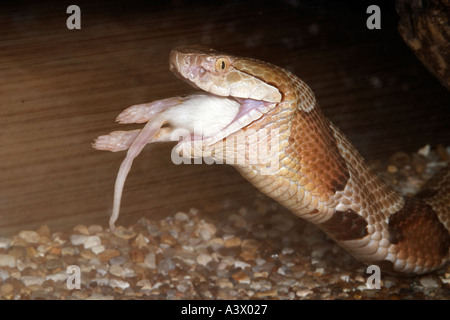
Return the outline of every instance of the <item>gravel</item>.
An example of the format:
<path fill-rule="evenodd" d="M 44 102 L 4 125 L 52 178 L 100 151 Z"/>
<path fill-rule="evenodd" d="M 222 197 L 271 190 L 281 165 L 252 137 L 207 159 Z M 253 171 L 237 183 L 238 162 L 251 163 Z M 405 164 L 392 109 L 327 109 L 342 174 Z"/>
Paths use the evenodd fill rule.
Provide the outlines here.
<path fill-rule="evenodd" d="M 297 218 L 278 204 L 259 194 L 254 202 L 233 212 L 217 210 L 214 214 L 193 208 L 187 212 L 179 212 L 160 220 L 142 218 L 133 225 L 118 227 L 113 233 L 99 225 L 77 225 L 69 232 L 52 231 L 45 225 L 36 230 L 25 230 L 9 238 L 0 237 L 0 299 L 93 299 L 100 300 L 123 299 L 370 299 L 450 299 L 450 265 L 431 274 L 413 277 L 398 277 L 382 274 L 380 289 L 370 289 L 366 284 L 367 278 L 366 267 L 354 259 L 314 226 Z M 419 155 L 395 154 L 388 161 L 373 163 L 382 176 L 401 191 L 415 192 L 447 158 L 442 158 L 448 153 L 423 149 Z M 70 270 L 79 270 L 80 290 L 70 286 L 77 274 Z"/>

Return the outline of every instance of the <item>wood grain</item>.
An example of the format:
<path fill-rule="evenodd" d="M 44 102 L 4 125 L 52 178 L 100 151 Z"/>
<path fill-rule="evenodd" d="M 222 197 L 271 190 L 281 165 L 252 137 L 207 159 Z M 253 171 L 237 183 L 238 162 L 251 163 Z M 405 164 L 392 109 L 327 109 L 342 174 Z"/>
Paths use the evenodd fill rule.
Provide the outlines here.
<path fill-rule="evenodd" d="M 385 156 L 397 150 L 415 150 L 427 143 L 448 145 L 450 141 L 449 93 L 425 69 L 402 41 L 396 31 L 397 17 L 393 8 L 387 5 L 383 9 L 382 30 L 370 31 L 365 26 L 366 15 L 363 3 L 337 6 L 315 1 L 284 1 L 170 2 L 158 1 L 152 2 L 78 1 L 81 11 L 81 30 L 67 30 L 66 25 L 68 1 L 37 1 L 0 6 L 0 236 L 46 224 L 54 230 L 64 230 L 80 223 L 98 223 L 106 226 L 112 205 L 114 179 L 125 153 L 96 152 L 90 145 L 96 136 L 120 129 L 132 129 L 140 126 L 120 126 L 113 121 L 122 110 L 130 105 L 193 92 L 191 88 L 174 77 L 168 69 L 168 55 L 171 49 L 180 45 L 201 44 L 236 54 L 253 56 L 290 69 L 310 84 L 326 114 L 345 131 L 367 159 Z M 162 217 L 190 207 L 222 209 L 236 208 L 254 200 L 258 193 L 233 168 L 221 165 L 173 165 L 170 160 L 171 143 L 147 147 L 135 162 L 126 183 L 119 224 L 134 222 L 141 217 Z"/>

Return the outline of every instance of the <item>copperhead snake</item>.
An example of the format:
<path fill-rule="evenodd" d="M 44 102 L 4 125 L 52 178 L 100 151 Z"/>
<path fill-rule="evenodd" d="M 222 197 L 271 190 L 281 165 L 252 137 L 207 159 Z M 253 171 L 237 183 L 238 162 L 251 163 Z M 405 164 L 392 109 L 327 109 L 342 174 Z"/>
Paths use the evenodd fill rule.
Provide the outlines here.
<path fill-rule="evenodd" d="M 174 150 L 185 157 L 195 157 L 194 148 L 198 147 L 216 161 L 230 163 L 260 191 L 282 204 L 296 215 L 317 225 L 330 237 L 357 259 L 367 264 L 377 264 L 382 271 L 404 274 L 420 274 L 432 271 L 445 265 L 449 261 L 450 229 L 450 166 L 446 167 L 433 178 L 415 198 L 404 197 L 381 180 L 342 133 L 323 114 L 311 89 L 295 75 L 275 65 L 249 58 L 243 58 L 195 47 L 187 47 L 171 51 L 170 68 L 177 76 L 203 92 L 192 96 L 170 98 L 130 107 L 121 113 L 117 119 L 120 123 L 147 123 L 142 130 L 118 131 L 99 137 L 93 145 L 96 149 L 114 151 L 129 150 L 116 179 L 113 213 L 109 222 L 112 230 L 119 213 L 120 200 L 125 180 L 133 160 L 148 142 L 180 141 Z M 250 162 L 251 155 L 259 152 L 257 161 Z M 269 143 L 271 152 L 260 155 Z M 234 141 L 234 148 L 229 148 L 225 141 Z M 181 130 L 188 131 L 183 135 L 173 133 Z"/>

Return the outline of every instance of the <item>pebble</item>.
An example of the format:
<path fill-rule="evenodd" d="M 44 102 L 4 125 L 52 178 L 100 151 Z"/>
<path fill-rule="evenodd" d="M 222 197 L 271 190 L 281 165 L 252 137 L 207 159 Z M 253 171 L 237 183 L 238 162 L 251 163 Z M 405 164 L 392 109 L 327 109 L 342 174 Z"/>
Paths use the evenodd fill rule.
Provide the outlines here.
<path fill-rule="evenodd" d="M 7 238 L 0 237 L 0 249 L 9 249 L 9 248 L 11 244 L 11 240 Z"/>
<path fill-rule="evenodd" d="M 92 234 L 97 234 L 103 232 L 103 227 L 100 225 L 90 225 L 88 228 L 88 230 L 89 234 L 94 235 Z"/>
<path fill-rule="evenodd" d="M 7 254 L 0 254 L 0 267 L 5 267 L 14 268 L 16 265 L 16 259 L 14 256 Z"/>
<path fill-rule="evenodd" d="M 240 271 L 233 273 L 231 276 L 234 280 L 238 282 L 238 283 L 249 284 L 251 280 L 249 275 L 243 271 Z"/>
<path fill-rule="evenodd" d="M 134 240 L 133 244 L 139 249 L 142 249 L 146 247 L 149 242 L 149 239 L 145 237 L 141 232 Z"/>
<path fill-rule="evenodd" d="M 8 296 L 12 294 L 14 290 L 14 286 L 8 282 L 0 287 L 0 296 L 8 298 Z"/>
<path fill-rule="evenodd" d="M 72 245 L 76 246 L 84 244 L 85 238 L 86 240 L 86 235 L 85 235 L 74 234 L 70 236 L 70 240 Z"/>
<path fill-rule="evenodd" d="M 314 294 L 312 293 L 314 292 L 309 289 L 300 289 L 295 292 L 296 296 L 299 297 L 304 298 L 311 294 Z"/>
<path fill-rule="evenodd" d="M 100 253 L 105 251 L 105 247 L 102 245 L 95 245 L 97 246 L 93 246 L 91 249 L 94 254 L 98 255 Z"/>
<path fill-rule="evenodd" d="M 224 246 L 227 248 L 233 247 L 237 247 L 241 245 L 241 239 L 237 237 L 230 237 L 225 239 L 224 240 Z"/>
<path fill-rule="evenodd" d="M 69 276 L 68 274 L 64 272 L 65 273 L 57 273 L 49 275 L 47 275 L 45 279 L 48 280 L 50 280 L 56 282 L 61 282 L 67 280 L 68 276 Z"/>
<path fill-rule="evenodd" d="M 159 273 L 165 276 L 167 276 L 169 272 L 175 268 L 175 264 L 171 258 L 167 258 L 160 261 L 157 266 L 157 269 Z"/>
<path fill-rule="evenodd" d="M 0 269 L 0 280 L 4 281 L 8 279 L 9 277 L 9 273 L 5 270 Z"/>
<path fill-rule="evenodd" d="M 141 287 L 141 290 L 151 290 L 152 288 L 152 286 L 149 280 L 147 279 L 142 279 L 144 280 L 140 280 L 135 284 L 140 287 Z"/>
<path fill-rule="evenodd" d="M 113 275 L 117 276 L 118 277 L 122 277 L 123 275 L 123 268 L 121 266 L 117 265 L 112 265 L 110 268 L 109 272 Z"/>
<path fill-rule="evenodd" d="M 177 212 L 174 217 L 176 220 L 181 221 L 189 221 L 189 217 L 186 213 L 182 212 Z"/>
<path fill-rule="evenodd" d="M 136 235 L 137 234 L 132 231 L 124 228 L 125 227 L 120 226 L 116 228 L 114 232 L 114 235 L 118 236 L 120 238 L 127 240 L 134 238 Z"/>
<path fill-rule="evenodd" d="M 440 286 L 438 280 L 432 275 L 428 275 L 430 276 L 425 276 L 420 279 L 419 281 L 422 286 L 426 288 L 439 288 Z"/>
<path fill-rule="evenodd" d="M 105 251 L 101 252 L 98 256 L 99 260 L 103 262 L 106 261 L 108 261 L 113 258 L 120 255 L 120 253 L 118 250 L 114 249 L 105 249 Z"/>
<path fill-rule="evenodd" d="M 429 153 L 430 155 L 431 148 L 429 144 L 426 145 L 417 151 L 418 154 L 424 156 L 424 157 L 428 157 Z"/>
<path fill-rule="evenodd" d="M 109 285 L 114 288 L 116 288 L 125 289 L 130 287 L 130 284 L 127 282 L 122 280 L 112 279 L 109 281 Z"/>
<path fill-rule="evenodd" d="M 85 238 L 83 243 L 85 249 L 90 249 L 97 246 L 101 245 L 101 239 L 97 236 L 89 236 Z"/>
<path fill-rule="evenodd" d="M 239 268 L 243 269 L 251 267 L 251 265 L 242 261 L 237 260 L 234 262 L 234 266 L 237 268 Z"/>
<path fill-rule="evenodd" d="M 121 256 L 117 256 L 112 258 L 109 260 L 110 265 L 120 265 L 124 264 L 127 260 L 125 257 Z"/>
<path fill-rule="evenodd" d="M 275 289 L 272 290 L 264 291 L 257 292 L 255 295 L 256 298 L 262 299 L 267 298 L 274 297 L 278 295 L 278 291 Z"/>
<path fill-rule="evenodd" d="M 86 225 L 85 225 L 79 224 L 81 225 L 76 225 L 73 229 L 73 231 L 82 235 L 89 236 L 90 234 L 90 233 Z"/>
<path fill-rule="evenodd" d="M 66 256 L 68 255 L 73 256 L 79 254 L 79 250 L 78 248 L 70 247 L 63 247 L 61 250 L 61 254 L 62 256 Z"/>
<path fill-rule="evenodd" d="M 131 261 L 135 263 L 139 263 L 144 262 L 145 258 L 145 255 L 143 251 L 135 248 L 132 248 L 130 251 L 130 257 Z"/>
<path fill-rule="evenodd" d="M 200 236 L 203 240 L 208 241 L 216 234 L 217 230 L 216 226 L 210 223 L 203 221 L 205 220 L 200 220 L 197 231 Z"/>
<path fill-rule="evenodd" d="M 58 259 L 53 259 L 48 261 L 47 261 L 45 265 L 45 268 L 49 270 L 53 270 L 55 269 L 62 268 L 64 266 L 62 260 Z"/>
<path fill-rule="evenodd" d="M 203 253 L 199 255 L 196 260 L 197 260 L 197 264 L 198 263 L 201 265 L 205 266 L 210 262 L 213 260 L 212 256 L 208 254 L 203 254 Z"/>
<path fill-rule="evenodd" d="M 145 265 L 150 269 L 156 269 L 155 255 L 154 253 L 151 253 L 147 254 L 144 260 Z"/>
<path fill-rule="evenodd" d="M 97 293 L 93 293 L 92 295 L 87 298 L 87 300 L 114 300 L 114 297 L 110 295 L 104 295 Z"/>
<path fill-rule="evenodd" d="M 28 230 L 24 230 L 19 232 L 18 236 L 22 239 L 29 243 L 38 243 L 40 239 L 40 237 L 38 233 L 34 231 Z"/>
<path fill-rule="evenodd" d="M 228 288 L 230 289 L 234 287 L 233 283 L 231 282 L 227 279 L 221 278 L 222 279 L 218 279 L 216 283 L 218 287 L 223 289 L 224 288 Z"/>
<path fill-rule="evenodd" d="M 26 287 L 34 285 L 40 286 L 45 280 L 44 278 L 37 276 L 23 276 L 21 279 L 21 280 Z"/>

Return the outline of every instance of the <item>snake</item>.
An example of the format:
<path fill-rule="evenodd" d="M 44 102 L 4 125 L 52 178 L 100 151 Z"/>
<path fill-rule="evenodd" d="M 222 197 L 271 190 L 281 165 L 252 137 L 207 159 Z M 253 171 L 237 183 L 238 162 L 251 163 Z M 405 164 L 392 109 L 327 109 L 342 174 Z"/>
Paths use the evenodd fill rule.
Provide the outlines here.
<path fill-rule="evenodd" d="M 450 229 L 450 164 L 443 168 L 414 196 L 404 196 L 383 181 L 345 136 L 323 113 L 310 87 L 293 73 L 275 65 L 255 59 L 236 56 L 197 46 L 189 46 L 172 50 L 169 57 L 170 71 L 201 92 L 197 95 L 168 98 L 150 103 L 131 106 L 117 117 L 119 123 L 146 123 L 145 128 L 131 131 L 118 131 L 99 137 L 93 145 L 95 149 L 113 151 L 129 150 L 116 179 L 113 213 L 110 220 L 111 230 L 118 217 L 121 195 L 126 176 L 133 160 L 148 142 L 178 141 L 171 154 L 191 158 L 205 153 L 217 162 L 231 164 L 256 188 L 288 209 L 295 215 L 316 225 L 340 246 L 362 263 L 379 266 L 382 271 L 402 275 L 424 274 L 443 267 L 449 261 Z M 198 133 L 191 127 L 194 122 L 200 123 Z"/>

